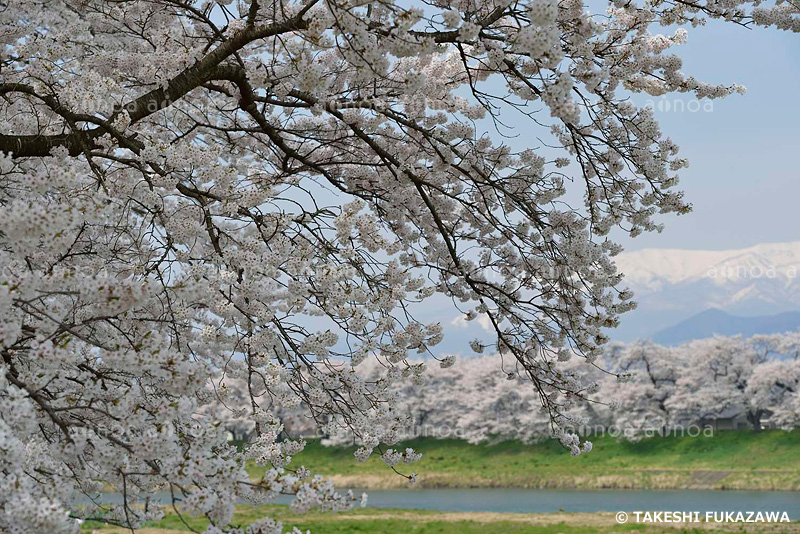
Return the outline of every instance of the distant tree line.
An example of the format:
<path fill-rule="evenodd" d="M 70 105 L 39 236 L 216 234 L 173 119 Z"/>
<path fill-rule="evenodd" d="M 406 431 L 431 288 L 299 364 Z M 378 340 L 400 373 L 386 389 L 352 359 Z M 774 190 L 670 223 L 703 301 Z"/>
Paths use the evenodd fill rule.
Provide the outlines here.
<path fill-rule="evenodd" d="M 552 436 L 552 422 L 544 406 L 558 402 L 566 415 L 561 424 L 583 434 L 611 433 L 635 440 L 648 435 L 716 425 L 717 421 L 740 421 L 757 433 L 766 425 L 787 430 L 796 427 L 800 419 L 800 333 L 747 337 L 716 336 L 673 347 L 646 342 L 610 345 L 596 362 L 588 363 L 584 358 L 573 358 L 558 371 L 582 377 L 581 395 L 556 395 L 544 401 L 537 389 L 522 387 L 512 359 L 506 368 L 497 368 L 497 355 L 460 358 L 451 370 L 429 365 L 419 363 L 405 372 L 410 376 L 386 393 L 397 397 L 396 409 L 411 425 L 397 437 L 404 439 L 417 437 L 458 438 L 474 443 L 496 440 L 536 441 Z M 338 431 L 335 422 L 314 420 L 302 404 L 290 409 L 274 407 L 275 416 L 281 420 L 288 436 L 320 437 L 328 444 L 340 445 L 354 442 L 352 436 Z M 216 413 L 236 441 L 247 441 L 254 429 L 248 406 L 249 394 L 237 381 L 221 379 L 219 385 L 227 402 Z M 365 380 L 376 380 L 387 371 L 375 362 L 365 362 L 356 369 Z"/>

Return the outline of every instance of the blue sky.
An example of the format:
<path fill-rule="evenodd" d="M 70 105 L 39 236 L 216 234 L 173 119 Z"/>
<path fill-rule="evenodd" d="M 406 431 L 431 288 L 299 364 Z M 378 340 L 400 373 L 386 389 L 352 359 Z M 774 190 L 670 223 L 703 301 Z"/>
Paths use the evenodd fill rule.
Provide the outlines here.
<path fill-rule="evenodd" d="M 734 94 L 724 99 L 696 101 L 691 94 L 671 94 L 658 98 L 647 95 L 631 95 L 637 105 L 653 105 L 664 136 L 672 138 L 681 148 L 680 156 L 690 159 L 690 167 L 681 171 L 681 188 L 695 209 L 685 216 L 668 215 L 658 219 L 667 226 L 662 233 L 650 233 L 632 239 L 622 232 L 612 232 L 611 237 L 630 251 L 646 248 L 673 248 L 717 250 L 742 248 L 765 242 L 800 241 L 800 225 L 795 223 L 800 187 L 800 168 L 795 161 L 800 148 L 800 56 L 800 36 L 772 29 L 760 28 L 749 29 L 730 23 L 710 20 L 706 27 L 688 28 L 688 42 L 669 50 L 683 58 L 683 72 L 707 83 L 730 85 L 737 83 L 747 88 L 746 95 Z M 502 133 L 513 136 L 504 140 L 515 150 L 531 147 L 540 150 L 539 135 L 555 144 L 545 131 L 514 111 L 503 110 L 500 117 L 511 130 L 503 128 Z M 479 132 L 500 139 L 492 123 L 486 119 L 478 122 Z M 575 207 L 580 204 L 584 189 L 580 187 L 570 191 L 564 199 Z M 651 32 L 673 34 L 676 27 L 663 29 L 653 25 Z M 576 176 L 578 169 L 571 164 L 565 174 Z M 602 12 L 604 5 L 591 6 L 595 12 Z M 501 92 L 506 89 L 498 83 L 493 91 Z M 547 122 L 546 111 L 537 117 Z"/>
<path fill-rule="evenodd" d="M 663 131 L 680 145 L 682 155 L 691 161 L 691 168 L 683 170 L 681 186 L 695 209 L 690 215 L 663 217 L 666 227 L 662 234 L 651 234 L 621 241 L 627 250 L 646 248 L 726 249 L 747 247 L 760 242 L 800 241 L 800 222 L 797 217 L 800 194 L 800 104 L 800 35 L 759 28 L 749 30 L 730 24 L 710 22 L 706 28 L 689 29 L 689 42 L 673 50 L 684 58 L 684 71 L 712 83 L 739 83 L 747 87 L 748 93 L 714 101 L 712 112 L 655 112 Z"/>

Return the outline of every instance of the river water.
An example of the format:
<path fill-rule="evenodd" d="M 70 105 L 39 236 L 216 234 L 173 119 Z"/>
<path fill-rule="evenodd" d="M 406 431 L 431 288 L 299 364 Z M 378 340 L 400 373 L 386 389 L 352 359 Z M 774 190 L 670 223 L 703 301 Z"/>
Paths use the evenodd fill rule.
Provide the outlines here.
<path fill-rule="evenodd" d="M 787 512 L 791 519 L 800 521 L 800 492 L 732 491 L 664 490 L 573 490 L 503 489 L 422 489 L 418 490 L 367 490 L 370 506 L 390 508 L 409 508 L 457 511 L 513 512 L 530 513 L 577 512 L 690 511 L 706 512 L 745 511 L 768 511 Z"/>
<path fill-rule="evenodd" d="M 700 512 L 702 517 L 707 512 L 769 512 L 786 512 L 791 520 L 800 520 L 800 492 L 739 491 L 665 490 L 595 490 L 485 489 L 414 489 L 384 490 L 364 490 L 369 495 L 368 506 L 382 508 L 397 508 L 454 511 L 539 513 L 568 512 L 668 511 L 689 512 Z M 107 502 L 119 500 L 121 495 L 105 494 L 103 500 Z M 282 497 L 275 502 L 287 504 L 291 501 L 290 497 Z M 169 497 L 165 494 L 157 496 L 157 500 L 167 501 Z M 354 490 L 358 496 L 362 490 Z"/>

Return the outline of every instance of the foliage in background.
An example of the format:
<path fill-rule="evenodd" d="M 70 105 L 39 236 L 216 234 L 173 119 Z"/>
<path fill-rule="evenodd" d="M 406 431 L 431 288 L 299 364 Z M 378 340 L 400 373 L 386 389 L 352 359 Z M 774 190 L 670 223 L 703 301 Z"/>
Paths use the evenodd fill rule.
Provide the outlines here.
<path fill-rule="evenodd" d="M 631 440 L 668 433 L 700 432 L 707 425 L 719 426 L 716 421 L 723 418 L 728 425 L 743 424 L 758 432 L 766 423 L 775 428 L 792 429 L 800 423 L 800 334 L 793 332 L 752 338 L 718 336 L 675 347 L 662 346 L 647 342 L 611 345 L 598 360 L 601 371 L 577 358 L 563 367 L 583 376 L 582 388 L 604 402 L 579 399 L 570 405 L 571 431 L 584 435 L 607 433 Z M 537 392 L 523 386 L 517 374 L 497 368 L 495 355 L 460 359 L 450 370 L 435 366 L 426 370 L 425 381 L 395 386 L 397 397 L 395 408 L 412 422 L 400 436 L 405 440 L 423 437 L 463 439 L 471 443 L 504 440 L 531 442 L 553 437 L 547 412 L 540 409 Z M 245 417 L 236 417 L 249 402 L 245 381 L 220 380 L 228 393 L 226 408 L 215 412 L 235 438 L 247 440 L 256 427 Z M 276 415 L 282 419 L 288 436 L 322 437 L 325 445 L 352 445 L 353 435 L 346 433 L 321 434 L 304 404 L 289 410 L 276 407 Z M 358 370 L 369 380 L 378 379 L 384 369 L 378 363 L 364 363 Z"/>

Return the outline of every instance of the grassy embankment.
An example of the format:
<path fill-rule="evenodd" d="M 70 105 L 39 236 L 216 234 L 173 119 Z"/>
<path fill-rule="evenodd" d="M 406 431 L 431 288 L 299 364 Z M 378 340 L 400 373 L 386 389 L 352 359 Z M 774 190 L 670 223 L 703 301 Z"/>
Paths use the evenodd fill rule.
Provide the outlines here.
<path fill-rule="evenodd" d="M 296 526 L 301 530 L 327 534 L 352 534 L 357 533 L 380 534 L 552 534 L 610 534 L 636 531 L 645 534 L 692 534 L 706 532 L 717 534 L 727 533 L 766 534 L 800 534 L 800 523 L 716 524 L 617 524 L 612 513 L 594 514 L 505 514 L 483 513 L 452 513 L 412 510 L 362 509 L 337 514 L 323 513 L 311 513 L 298 516 L 291 513 L 287 507 L 269 506 L 257 508 L 239 506 L 233 524 L 245 524 L 266 516 L 283 521 L 284 532 Z M 176 515 L 168 515 L 165 519 L 137 532 L 144 534 L 178 534 L 189 530 Z M 201 532 L 207 523 L 202 519 L 187 519 L 188 524 Z M 130 531 L 119 529 L 103 528 L 96 531 L 100 534 L 123 534 Z M 85 524 L 84 532 L 89 532 L 100 525 Z"/>
<path fill-rule="evenodd" d="M 406 444 L 423 453 L 423 459 L 415 465 L 401 467 L 418 473 L 420 487 L 501 487 L 614 489 L 715 489 L 800 490 L 800 432 L 767 431 L 757 434 L 747 431 L 717 432 L 713 437 L 653 437 L 634 443 L 605 437 L 594 440 L 594 451 L 573 459 L 556 441 L 527 445 L 508 441 L 491 445 L 472 445 L 456 440 L 419 440 Z M 311 442 L 306 449 L 294 459 L 293 465 L 304 465 L 315 473 L 331 476 L 340 487 L 383 488 L 408 486 L 403 478 L 393 473 L 376 457 L 360 465 L 352 455 L 353 449 L 323 447 Z M 255 479 L 264 471 L 254 464 L 249 470 Z"/>
<path fill-rule="evenodd" d="M 424 453 L 423 460 L 414 466 L 422 487 L 502 487 L 603 488 L 652 488 L 769 489 L 800 490 L 800 431 L 789 433 L 773 431 L 759 434 L 747 432 L 722 432 L 713 437 L 653 438 L 634 443 L 605 438 L 595 440 L 595 451 L 574 459 L 554 442 L 528 445 L 513 442 L 476 446 L 457 441 L 420 440 L 407 444 Z M 515 534 L 610 534 L 634 531 L 646 534 L 697 534 L 709 530 L 715 533 L 780 534 L 800 534 L 800 523 L 754 524 L 616 524 L 613 514 L 512 514 L 444 512 L 417 510 L 359 509 L 341 514 L 317 513 L 294 515 L 286 506 L 268 506 L 257 508 L 239 505 L 234 523 L 245 524 L 265 516 L 283 521 L 285 531 L 295 526 L 302 530 L 328 534 L 362 533 L 377 534 L 479 534 L 494 533 Z M 332 476 L 341 487 L 404 487 L 406 483 L 375 458 L 361 465 L 352 457 L 352 449 L 326 448 L 312 442 L 296 459 L 296 465 L 304 464 L 314 472 Z M 169 515 L 163 520 L 148 526 L 141 534 L 177 534 L 188 530 L 176 515 Z M 186 518 L 192 527 L 202 531 L 206 524 L 202 518 Z M 122 530 L 102 527 L 100 534 L 122 534 Z M 98 524 L 84 524 L 84 533 L 100 528 Z M 260 469 L 251 465 L 251 476 L 258 477 Z"/>

